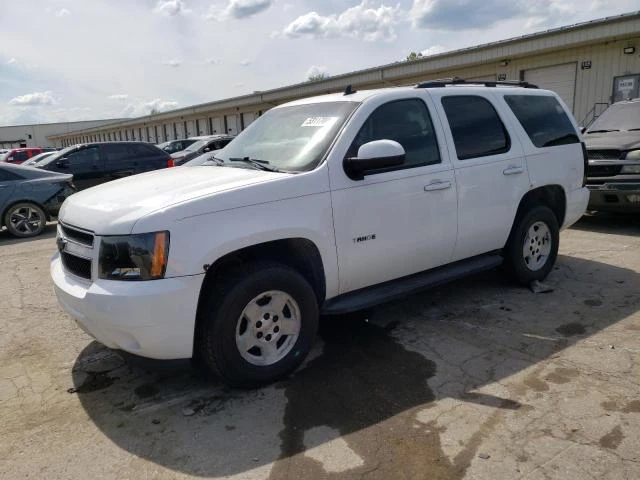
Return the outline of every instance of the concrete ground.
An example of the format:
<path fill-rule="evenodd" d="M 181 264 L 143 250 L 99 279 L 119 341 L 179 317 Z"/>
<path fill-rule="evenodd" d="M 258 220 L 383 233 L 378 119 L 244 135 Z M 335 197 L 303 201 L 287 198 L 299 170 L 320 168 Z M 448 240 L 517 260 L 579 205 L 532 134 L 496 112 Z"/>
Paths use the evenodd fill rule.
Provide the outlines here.
<path fill-rule="evenodd" d="M 19 242 L 0 232 L 0 478 L 128 479 L 213 477 L 256 479 L 370 478 L 375 479 L 639 479 L 640 475 L 640 224 L 638 217 L 590 216 L 562 234 L 559 260 L 548 281 L 555 291 L 541 295 L 507 284 L 497 272 L 489 272 L 367 312 L 325 320 L 311 359 L 291 379 L 257 391 L 233 391 L 192 371 L 146 371 L 123 360 L 85 335 L 56 304 L 48 273 L 48 260 L 55 248 L 53 224 L 41 238 Z"/>

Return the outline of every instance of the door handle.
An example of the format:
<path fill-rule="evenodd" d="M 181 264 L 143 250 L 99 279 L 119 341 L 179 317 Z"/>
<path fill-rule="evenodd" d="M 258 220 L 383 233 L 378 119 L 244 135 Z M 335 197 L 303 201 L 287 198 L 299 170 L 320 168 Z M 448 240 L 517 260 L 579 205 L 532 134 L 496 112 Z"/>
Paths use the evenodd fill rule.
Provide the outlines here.
<path fill-rule="evenodd" d="M 510 175 L 519 174 L 524 172 L 524 168 L 521 166 L 510 166 L 503 170 L 503 174 L 506 175 Z"/>
<path fill-rule="evenodd" d="M 424 187 L 424 191 L 435 191 L 447 189 L 451 187 L 451 182 L 449 181 L 434 181 Z"/>

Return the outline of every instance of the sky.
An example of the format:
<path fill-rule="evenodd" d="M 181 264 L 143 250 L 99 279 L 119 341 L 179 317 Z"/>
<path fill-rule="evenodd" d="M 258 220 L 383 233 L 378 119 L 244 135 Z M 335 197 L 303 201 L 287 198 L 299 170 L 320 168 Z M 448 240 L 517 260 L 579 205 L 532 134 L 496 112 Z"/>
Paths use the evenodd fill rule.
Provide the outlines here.
<path fill-rule="evenodd" d="M 153 110 L 162 111 L 303 82 L 316 74 L 335 75 L 403 60 L 412 50 L 428 55 L 541 31 L 546 29 L 638 10 L 636 0 L 21 0 L 2 0 L 0 19 L 0 125 L 142 116 Z"/>

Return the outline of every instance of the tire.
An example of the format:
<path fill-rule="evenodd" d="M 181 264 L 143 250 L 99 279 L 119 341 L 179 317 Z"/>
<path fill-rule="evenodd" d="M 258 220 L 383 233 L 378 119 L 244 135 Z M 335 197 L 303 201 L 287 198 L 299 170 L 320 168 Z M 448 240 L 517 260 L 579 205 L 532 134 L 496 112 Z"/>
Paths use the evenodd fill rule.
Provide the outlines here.
<path fill-rule="evenodd" d="M 20 202 L 9 207 L 4 216 L 4 224 L 12 235 L 22 238 L 34 237 L 42 233 L 46 225 L 47 218 L 42 208 L 35 204 L 30 202 Z"/>
<path fill-rule="evenodd" d="M 206 368 L 219 376 L 222 381 L 232 387 L 253 388 L 271 383 L 288 375 L 295 370 L 306 357 L 311 349 L 318 327 L 319 312 L 317 299 L 311 286 L 303 276 L 290 267 L 272 262 L 259 262 L 236 268 L 228 272 L 210 289 L 201 321 L 196 333 L 197 358 Z"/>
<path fill-rule="evenodd" d="M 557 219 L 552 210 L 545 206 L 534 206 L 517 219 L 505 249 L 505 263 L 508 271 L 515 280 L 523 285 L 528 285 L 535 280 L 541 281 L 547 277 L 554 265 L 557 257 L 559 242 L 559 228 Z"/>

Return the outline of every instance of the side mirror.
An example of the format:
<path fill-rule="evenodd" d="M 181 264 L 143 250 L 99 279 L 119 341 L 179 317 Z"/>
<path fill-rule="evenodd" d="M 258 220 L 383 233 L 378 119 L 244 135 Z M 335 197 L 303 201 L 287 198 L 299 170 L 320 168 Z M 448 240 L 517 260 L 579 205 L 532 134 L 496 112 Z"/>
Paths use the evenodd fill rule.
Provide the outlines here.
<path fill-rule="evenodd" d="M 211 147 L 205 147 L 203 150 L 204 153 L 209 152 L 211 151 Z"/>
<path fill-rule="evenodd" d="M 580 126 L 580 131 L 583 135 L 587 129 L 588 128 L 584 126 Z"/>
<path fill-rule="evenodd" d="M 406 153 L 401 144 L 395 141 L 383 139 L 369 142 L 361 146 L 358 150 L 358 156 L 345 158 L 343 165 L 345 172 L 350 179 L 354 180 L 362 180 L 368 171 L 376 170 L 390 167 L 402 165 L 405 159 Z"/>
<path fill-rule="evenodd" d="M 60 159 L 57 162 L 56 160 L 56 165 L 61 168 L 67 168 L 69 164 L 67 157 Z"/>

